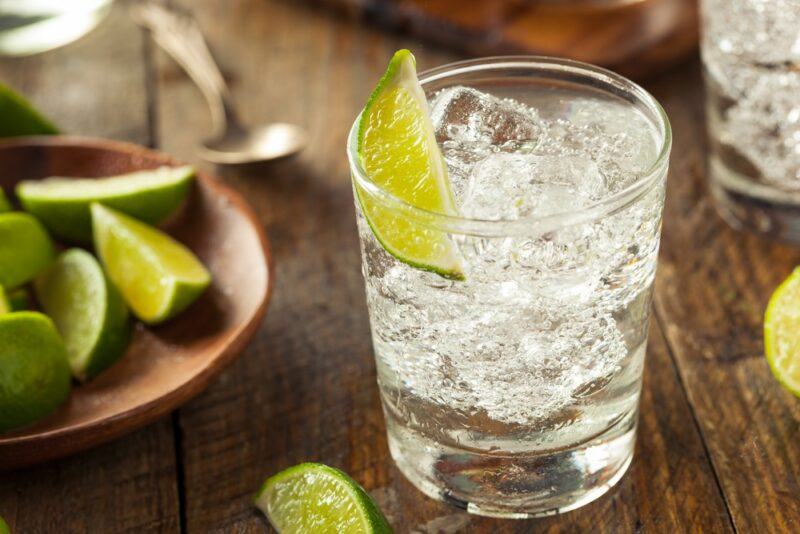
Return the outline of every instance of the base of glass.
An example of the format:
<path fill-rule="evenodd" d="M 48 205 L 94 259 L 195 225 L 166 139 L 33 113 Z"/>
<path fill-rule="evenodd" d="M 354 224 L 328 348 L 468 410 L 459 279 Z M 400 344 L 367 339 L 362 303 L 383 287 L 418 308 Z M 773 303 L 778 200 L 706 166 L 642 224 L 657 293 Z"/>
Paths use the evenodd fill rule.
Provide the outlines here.
<path fill-rule="evenodd" d="M 500 518 L 530 518 L 547 516 L 569 511 L 590 503 L 609 491 L 624 475 L 632 460 L 635 442 L 637 413 L 634 411 L 602 434 L 574 447 L 530 454 L 497 455 L 456 448 L 438 443 L 404 427 L 390 423 L 388 428 L 390 451 L 399 469 L 410 482 L 429 497 L 461 508 L 472 514 Z"/>
<path fill-rule="evenodd" d="M 708 165 L 710 189 L 717 212 L 730 225 L 738 230 L 748 230 L 785 240 L 800 243 L 800 192 L 784 191 L 772 186 L 757 182 L 725 166 L 719 158 L 712 157 Z"/>

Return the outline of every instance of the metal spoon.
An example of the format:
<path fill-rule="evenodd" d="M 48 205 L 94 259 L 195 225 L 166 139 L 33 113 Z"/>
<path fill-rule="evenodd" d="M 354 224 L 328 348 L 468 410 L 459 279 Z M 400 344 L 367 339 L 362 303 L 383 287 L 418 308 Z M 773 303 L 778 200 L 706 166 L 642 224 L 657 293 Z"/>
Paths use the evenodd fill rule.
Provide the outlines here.
<path fill-rule="evenodd" d="M 239 164 L 271 160 L 290 156 L 304 148 L 307 142 L 307 136 L 304 130 L 297 126 L 285 123 L 266 124 L 248 128 L 244 127 L 238 119 L 231 103 L 228 88 L 207 46 L 199 25 L 190 14 L 172 5 L 153 0 L 145 0 L 132 6 L 132 15 L 137 22 L 150 30 L 155 41 L 181 65 L 201 90 L 211 110 L 213 133 L 198 149 L 199 156 L 208 161 L 219 164 Z"/>

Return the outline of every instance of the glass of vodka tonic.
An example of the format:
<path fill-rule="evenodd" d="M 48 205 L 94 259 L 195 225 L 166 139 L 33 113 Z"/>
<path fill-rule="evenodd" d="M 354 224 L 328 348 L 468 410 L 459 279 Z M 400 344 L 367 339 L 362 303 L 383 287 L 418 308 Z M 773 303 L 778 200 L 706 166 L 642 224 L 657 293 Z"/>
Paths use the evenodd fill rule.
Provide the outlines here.
<path fill-rule="evenodd" d="M 420 80 L 427 97 L 437 141 L 444 155 L 458 216 L 431 213 L 394 197 L 366 176 L 357 156 L 357 128 L 352 129 L 348 147 L 353 181 L 370 202 L 450 237 L 464 271 L 464 280 L 452 280 L 399 261 L 381 246 L 356 201 L 366 291 L 378 376 L 392 456 L 405 476 L 425 494 L 481 515 L 518 518 L 548 515 L 580 507 L 607 492 L 623 475 L 632 460 L 671 138 L 669 122 L 658 102 L 642 88 L 614 73 L 582 63 L 536 57 L 507 57 L 455 63 L 420 74 Z"/>
<path fill-rule="evenodd" d="M 709 145 L 708 171 L 711 191 L 718 211 L 734 227 L 754 230 L 800 242 L 800 0 L 701 0 L 702 30 L 701 48 L 706 84 L 706 115 Z"/>

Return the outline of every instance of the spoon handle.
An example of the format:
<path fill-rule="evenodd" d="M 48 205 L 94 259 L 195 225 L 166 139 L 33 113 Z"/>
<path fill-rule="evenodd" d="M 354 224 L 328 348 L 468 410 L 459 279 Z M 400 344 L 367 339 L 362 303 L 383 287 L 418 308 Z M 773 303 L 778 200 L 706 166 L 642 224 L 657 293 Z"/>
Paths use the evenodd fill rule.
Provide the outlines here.
<path fill-rule="evenodd" d="M 135 21 L 150 30 L 153 38 L 187 73 L 194 81 L 206 99 L 211 111 L 214 134 L 221 135 L 229 127 L 238 127 L 238 121 L 230 103 L 229 92 L 223 77 L 207 45 L 199 25 L 189 12 L 171 4 L 157 0 L 141 0 L 131 7 L 131 14 Z"/>

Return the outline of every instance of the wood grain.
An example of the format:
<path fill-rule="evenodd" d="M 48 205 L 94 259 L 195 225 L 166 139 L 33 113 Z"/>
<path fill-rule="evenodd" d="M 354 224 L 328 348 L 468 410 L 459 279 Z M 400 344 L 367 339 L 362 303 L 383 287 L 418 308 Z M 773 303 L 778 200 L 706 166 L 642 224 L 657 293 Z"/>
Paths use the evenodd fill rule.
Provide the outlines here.
<path fill-rule="evenodd" d="M 656 290 L 656 307 L 708 447 L 738 531 L 745 532 L 800 532 L 800 402 L 779 385 L 770 373 L 762 350 L 762 317 L 771 292 L 800 261 L 800 251 L 795 247 L 770 241 L 763 237 L 733 231 L 716 215 L 706 188 L 705 143 L 702 126 L 702 88 L 698 64 L 653 82 L 650 86 L 670 117 L 676 133 L 663 234 L 663 247 Z"/>
<path fill-rule="evenodd" d="M 203 395 L 180 410 L 181 447 L 185 473 L 187 532 L 262 532 L 265 524 L 249 500 L 266 476 L 300 461 L 317 460 L 343 468 L 374 493 L 398 532 L 732 532 L 732 527 L 699 435 L 658 326 L 653 326 L 642 405 L 641 433 L 635 463 L 618 488 L 592 505 L 557 518 L 535 521 L 503 521 L 475 518 L 424 497 L 401 476 L 389 457 L 375 379 L 349 176 L 344 149 L 347 130 L 395 48 L 413 47 L 423 69 L 459 58 L 404 37 L 382 35 L 356 24 L 281 1 L 249 0 L 232 5 L 222 0 L 204 0 L 191 3 L 232 86 L 237 104 L 249 121 L 289 120 L 310 128 L 310 148 L 296 160 L 248 169 L 229 170 L 222 175 L 254 204 L 272 239 L 278 282 L 266 325 L 244 356 Z M 188 159 L 194 158 L 193 148 L 211 127 L 199 93 L 166 56 L 157 53 L 158 125 L 166 149 Z"/>
<path fill-rule="evenodd" d="M 9 523 L 14 533 L 87 532 L 175 532 L 179 530 L 179 518 L 174 445 L 170 420 L 163 420 L 143 430 L 85 455 L 0 475 L 0 513 Z M 64 130 L 75 133 L 110 136 L 147 144 L 151 142 L 148 122 L 142 35 L 117 9 L 97 30 L 79 41 L 55 52 L 22 59 L 3 59 L 0 63 L 0 78 L 23 92 Z"/>

